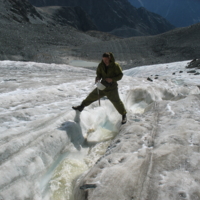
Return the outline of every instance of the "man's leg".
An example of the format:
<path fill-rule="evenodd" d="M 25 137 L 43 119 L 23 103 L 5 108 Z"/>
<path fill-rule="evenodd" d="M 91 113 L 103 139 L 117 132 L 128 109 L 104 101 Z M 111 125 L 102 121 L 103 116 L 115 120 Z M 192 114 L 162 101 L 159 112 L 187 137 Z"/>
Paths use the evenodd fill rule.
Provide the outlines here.
<path fill-rule="evenodd" d="M 112 103 L 117 110 L 122 116 L 122 124 L 125 124 L 127 120 L 126 115 L 127 112 L 122 101 L 121 100 L 119 96 L 118 89 L 117 87 L 116 89 L 106 92 L 106 94 L 108 98 Z"/>
<path fill-rule="evenodd" d="M 81 105 L 75 107 L 71 107 L 75 110 L 77 110 L 81 112 L 84 108 L 85 107 L 89 105 L 100 98 L 103 98 L 101 97 L 105 96 L 104 92 L 100 90 L 99 91 L 99 95 L 97 89 L 97 88 L 95 89 L 87 96 L 85 100 L 82 101 Z"/>
<path fill-rule="evenodd" d="M 88 106 L 92 103 L 98 100 L 98 99 L 104 97 L 102 96 L 106 96 L 105 95 L 103 91 L 99 90 L 99 95 L 96 87 L 86 98 L 87 99 L 83 100 L 81 105 L 85 106 L 84 107 Z"/>

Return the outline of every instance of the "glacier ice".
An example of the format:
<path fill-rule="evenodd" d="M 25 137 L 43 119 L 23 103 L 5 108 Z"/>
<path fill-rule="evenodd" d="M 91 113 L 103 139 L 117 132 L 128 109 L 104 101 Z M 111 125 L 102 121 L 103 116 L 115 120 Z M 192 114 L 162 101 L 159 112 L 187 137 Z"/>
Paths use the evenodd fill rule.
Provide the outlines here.
<path fill-rule="evenodd" d="M 198 188 L 200 184 L 199 171 L 199 163 L 200 91 L 198 87 L 200 83 L 199 77 L 188 73 L 185 67 L 188 61 L 139 67 L 124 71 L 125 76 L 119 83 L 120 95 L 125 104 L 128 111 L 128 124 L 120 126 L 121 117 L 106 98 L 102 99 L 102 104 L 100 108 L 97 102 L 86 108 L 81 114 L 71 110 L 71 106 L 79 104 L 94 87 L 95 71 L 78 68 L 66 65 L 48 64 L 28 62 L 0 61 L 0 178 L 0 199 L 12 200 L 35 199 L 74 199 L 85 199 L 86 194 L 88 199 L 146 199 L 175 199 L 182 197 L 194 200 L 200 198 Z M 80 185 L 87 184 L 97 184 L 97 189 L 79 190 Z M 147 81 L 147 77 L 151 77 L 153 82 Z"/>

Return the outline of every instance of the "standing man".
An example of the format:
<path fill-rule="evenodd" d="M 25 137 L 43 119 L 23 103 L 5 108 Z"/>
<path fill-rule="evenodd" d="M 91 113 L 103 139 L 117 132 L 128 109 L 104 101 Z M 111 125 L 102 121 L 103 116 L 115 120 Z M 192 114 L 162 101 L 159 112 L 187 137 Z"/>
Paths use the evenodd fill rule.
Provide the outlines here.
<path fill-rule="evenodd" d="M 97 76 L 95 80 L 96 84 L 99 80 L 106 88 L 103 90 L 98 90 L 97 88 L 93 90 L 83 102 L 79 106 L 73 107 L 72 108 L 81 112 L 84 108 L 100 98 L 107 96 L 107 97 L 112 103 L 117 110 L 122 116 L 122 124 L 125 124 L 127 121 L 126 113 L 127 113 L 123 103 L 120 98 L 119 95 L 118 90 L 118 86 L 117 81 L 121 80 L 123 76 L 122 70 L 119 64 L 115 62 L 115 61 L 114 57 L 112 53 L 104 53 L 102 57 L 102 60 L 100 64 L 99 64 L 96 72 Z"/>

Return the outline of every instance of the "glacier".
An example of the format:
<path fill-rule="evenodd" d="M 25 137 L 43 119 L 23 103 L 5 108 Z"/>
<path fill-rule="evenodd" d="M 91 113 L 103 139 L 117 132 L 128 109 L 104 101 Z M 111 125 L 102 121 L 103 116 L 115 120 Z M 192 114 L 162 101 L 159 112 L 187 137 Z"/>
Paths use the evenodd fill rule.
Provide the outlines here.
<path fill-rule="evenodd" d="M 67 65 L 49 64 L 29 62 L 0 61 L 0 200 L 21 200 L 25 199 L 44 200 L 79 200 L 86 199 L 90 200 L 131 199 L 143 200 L 148 199 L 152 200 L 159 199 L 183 199 L 200 200 L 199 188 L 200 184 L 200 155 L 199 151 L 200 139 L 200 82 L 199 75 L 188 73 L 186 68 L 188 61 L 137 67 L 124 71 L 124 77 L 119 83 L 119 89 L 120 95 L 128 111 L 128 121 L 126 125 L 121 126 L 121 117 L 110 102 L 104 97 L 100 108 L 97 101 L 88 107 L 81 113 L 73 111 L 71 107 L 80 103 L 94 87 L 95 71 Z M 81 191 L 80 186 L 94 184 L 96 188 L 87 188 Z M 146 79 L 152 78 L 151 82 Z"/>

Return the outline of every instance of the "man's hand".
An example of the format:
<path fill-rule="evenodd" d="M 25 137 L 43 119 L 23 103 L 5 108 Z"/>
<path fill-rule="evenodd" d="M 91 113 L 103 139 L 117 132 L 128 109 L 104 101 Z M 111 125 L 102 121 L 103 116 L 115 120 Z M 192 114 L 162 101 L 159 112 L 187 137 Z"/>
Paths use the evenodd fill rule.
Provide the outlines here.
<path fill-rule="evenodd" d="M 112 83 L 113 80 L 110 78 L 106 78 L 105 80 L 107 81 L 105 82 Z"/>
<path fill-rule="evenodd" d="M 100 80 L 97 76 L 95 79 L 95 84 Z"/>

